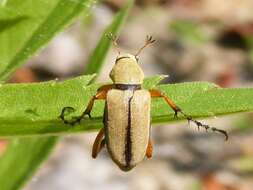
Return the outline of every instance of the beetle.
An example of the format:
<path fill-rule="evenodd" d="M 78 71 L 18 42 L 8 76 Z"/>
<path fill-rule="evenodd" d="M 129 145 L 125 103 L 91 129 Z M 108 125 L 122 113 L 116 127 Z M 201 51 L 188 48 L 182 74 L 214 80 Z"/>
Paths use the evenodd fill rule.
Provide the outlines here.
<path fill-rule="evenodd" d="M 142 88 L 144 74 L 138 62 L 138 57 L 142 50 L 149 45 L 155 42 L 151 36 L 147 36 L 146 43 L 138 51 L 135 55 L 127 54 L 121 55 L 120 52 L 110 73 L 110 77 L 113 83 L 109 85 L 105 85 L 99 88 L 96 93 L 89 102 L 84 112 L 79 117 L 68 120 L 65 119 L 65 112 L 69 109 L 75 110 L 71 107 L 65 107 L 63 108 L 60 116 L 64 123 L 67 124 L 74 125 L 78 123 L 87 115 L 91 118 L 91 111 L 95 100 L 105 100 L 105 104 L 103 120 L 104 127 L 99 132 L 92 147 L 92 157 L 96 158 L 101 149 L 106 146 L 109 153 L 112 159 L 119 167 L 122 171 L 129 171 L 139 163 L 146 157 L 151 159 L 153 148 L 150 135 L 150 120 L 151 98 L 163 98 L 168 105 L 173 109 L 176 118 L 179 112 L 187 120 L 196 124 L 198 128 L 201 127 L 205 128 L 206 130 L 210 129 L 214 132 L 219 132 L 223 134 L 227 140 L 228 136 L 226 131 L 205 125 L 186 114 L 167 96 L 162 92 L 156 89 L 146 90 Z"/>

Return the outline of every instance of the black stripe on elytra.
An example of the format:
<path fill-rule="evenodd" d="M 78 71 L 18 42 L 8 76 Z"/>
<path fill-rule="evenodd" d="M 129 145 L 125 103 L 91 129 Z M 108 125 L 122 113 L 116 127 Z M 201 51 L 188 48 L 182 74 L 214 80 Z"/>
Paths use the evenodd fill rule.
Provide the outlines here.
<path fill-rule="evenodd" d="M 104 127 L 107 127 L 108 117 L 108 112 L 107 103 L 105 100 L 105 105 L 104 109 L 103 120 Z"/>
<path fill-rule="evenodd" d="M 141 89 L 141 85 L 139 84 L 115 84 L 115 88 L 121 90 L 140 90 Z"/>
<path fill-rule="evenodd" d="M 133 96 L 129 98 L 128 103 L 128 124 L 126 129 L 126 133 L 125 142 L 126 142 L 125 147 L 125 155 L 126 167 L 129 167 L 130 165 L 131 160 L 132 156 L 132 148 L 131 131 L 131 101 L 133 97 Z"/>

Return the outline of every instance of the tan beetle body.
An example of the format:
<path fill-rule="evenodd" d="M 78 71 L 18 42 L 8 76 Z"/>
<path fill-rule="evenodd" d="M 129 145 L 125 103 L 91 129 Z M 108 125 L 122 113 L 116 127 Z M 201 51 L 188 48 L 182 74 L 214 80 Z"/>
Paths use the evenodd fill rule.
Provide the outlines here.
<path fill-rule="evenodd" d="M 126 90 L 114 89 L 108 91 L 106 99 L 106 103 L 104 119 L 105 129 L 105 139 L 108 150 L 113 160 L 121 169 L 126 171 L 132 168 L 144 159 L 148 145 L 150 134 L 150 109 L 151 99 L 150 94 L 147 90 L 127 88 L 130 85 L 140 86 L 143 82 L 144 76 L 143 72 L 139 66 L 136 59 L 133 55 L 126 54 L 118 57 L 114 66 L 110 74 L 110 76 L 114 84 L 122 86 L 126 86 Z"/>
<path fill-rule="evenodd" d="M 65 119 L 65 110 L 70 109 L 75 110 L 71 107 L 63 107 L 60 117 L 64 122 L 64 123 L 73 125 L 80 122 L 85 115 L 91 116 L 90 114 L 95 100 L 101 99 L 105 100 L 105 105 L 103 121 L 104 127 L 99 132 L 94 143 L 92 151 L 92 157 L 96 158 L 101 149 L 106 145 L 109 153 L 113 161 L 124 171 L 129 171 L 146 157 L 151 158 L 153 149 L 150 137 L 150 116 L 151 98 L 163 98 L 166 102 L 174 111 L 176 117 L 178 112 L 181 113 L 184 118 L 195 123 L 198 127 L 202 127 L 206 129 L 210 129 L 215 132 L 219 132 L 223 134 L 228 138 L 226 131 L 211 127 L 193 119 L 190 115 L 185 114 L 171 99 L 158 90 L 153 89 L 147 90 L 142 89 L 144 74 L 137 61 L 137 55 L 149 44 L 154 42 L 153 38 L 148 36 L 146 43 L 138 52 L 135 56 L 130 54 L 120 55 L 117 59 L 110 73 L 113 84 L 103 86 L 98 89 L 97 93 L 90 101 L 82 115 L 70 121 Z"/>

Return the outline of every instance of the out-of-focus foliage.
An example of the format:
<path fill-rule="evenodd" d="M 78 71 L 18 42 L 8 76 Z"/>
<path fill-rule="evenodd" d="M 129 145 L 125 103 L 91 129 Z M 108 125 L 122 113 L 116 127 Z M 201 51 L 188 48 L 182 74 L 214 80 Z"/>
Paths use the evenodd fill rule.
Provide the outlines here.
<path fill-rule="evenodd" d="M 205 43 L 209 40 L 207 35 L 202 31 L 201 27 L 197 24 L 196 23 L 185 20 L 174 20 L 170 25 L 170 30 L 173 31 L 180 41 L 187 42 L 195 44 L 201 44 Z"/>
<path fill-rule="evenodd" d="M 41 0 L 33 1 L 10 0 L 0 6 L 0 72 L 0 79 L 4 80 L 19 67 L 30 57 L 52 39 L 55 35 L 61 31 L 79 15 L 84 11 L 86 11 L 94 4 L 94 0 L 55 0 L 45 1 Z"/>

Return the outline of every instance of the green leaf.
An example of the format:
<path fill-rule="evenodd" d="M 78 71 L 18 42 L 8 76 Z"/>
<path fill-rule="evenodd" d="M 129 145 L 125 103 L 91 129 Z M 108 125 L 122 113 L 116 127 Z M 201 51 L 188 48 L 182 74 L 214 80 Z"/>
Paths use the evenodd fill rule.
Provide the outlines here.
<path fill-rule="evenodd" d="M 104 101 L 97 101 L 92 112 L 92 119 L 87 118 L 83 119 L 82 123 L 73 127 L 66 125 L 60 120 L 59 116 L 63 107 L 68 106 L 74 107 L 77 110 L 68 117 L 80 115 L 85 108 L 89 100 L 96 92 L 97 88 L 102 85 L 97 84 L 87 85 L 87 80 L 90 80 L 92 76 L 77 78 L 63 82 L 57 83 L 53 81 L 45 83 L 29 84 L 1 85 L 0 90 L 0 110 L 2 110 L 0 114 L 0 137 L 20 136 L 43 135 L 55 135 L 66 134 L 97 129 L 102 126 L 102 118 L 104 106 Z M 205 82 L 158 85 L 158 88 L 171 98 L 184 112 L 191 115 L 195 118 L 211 117 L 240 112 L 246 112 L 253 111 L 253 88 L 248 88 L 226 89 L 218 88 L 216 85 Z M 185 118 L 180 117 L 175 120 L 173 110 L 167 105 L 163 99 L 159 98 L 155 98 L 152 102 L 152 124 L 181 120 Z M 158 81 L 158 78 L 164 78 L 159 76 L 150 78 L 145 80 L 146 88 L 153 88 Z"/>
<path fill-rule="evenodd" d="M 39 137 L 35 138 L 29 139 L 31 138 L 15 139 L 11 142 L 8 146 L 7 152 L 0 158 L 0 190 L 16 190 L 23 186 L 25 181 L 32 176 L 36 169 L 48 156 L 57 141 L 57 137 Z M 31 156 L 31 152 L 32 154 L 34 156 Z"/>
<path fill-rule="evenodd" d="M 253 88 L 220 88 L 214 84 L 205 82 L 192 82 L 190 83 L 184 83 L 168 85 L 160 85 L 159 88 L 164 92 L 180 107 L 187 113 L 191 115 L 195 118 L 201 118 L 212 117 L 229 114 L 243 112 L 249 112 L 253 111 L 253 100 L 252 102 L 253 94 Z M 169 111 L 166 105 L 162 101 L 157 101 L 154 105 L 153 110 L 157 110 L 154 114 L 154 123 L 166 122 L 167 118 L 165 113 L 170 114 L 171 120 L 175 120 L 173 117 L 173 111 Z M 179 119 L 183 119 L 181 116 Z"/>
<path fill-rule="evenodd" d="M 113 20 L 113 21 L 105 30 L 99 41 L 97 46 L 93 52 L 90 58 L 89 64 L 88 64 L 86 69 L 85 70 L 85 74 L 88 74 L 99 73 L 100 69 L 101 69 L 104 62 L 104 60 L 108 52 L 112 42 L 113 41 L 108 38 L 108 35 L 112 34 L 113 36 L 117 36 L 121 27 L 125 21 L 127 16 L 130 9 L 133 5 L 134 1 L 133 0 L 129 0 L 120 12 L 119 11 Z"/>
<path fill-rule="evenodd" d="M 91 97 L 95 94 L 97 89 L 101 85 L 95 84 L 86 86 L 93 79 L 94 75 L 88 75 L 86 76 L 80 77 L 62 82 L 50 81 L 50 82 L 27 84 L 8 84 L 0 86 L 0 108 L 2 111 L 0 114 L 0 136 L 18 136 L 39 134 L 54 134 L 60 132 L 66 132 L 73 129 L 77 131 L 84 127 L 75 128 L 77 127 L 71 128 L 63 123 L 59 118 L 62 108 L 66 106 L 70 106 L 76 108 L 75 116 L 81 113 Z M 95 109 L 96 115 L 100 115 L 100 118 L 89 121 L 90 125 L 101 125 L 102 105 L 100 100 L 100 109 Z M 158 83 L 158 79 L 163 78 L 159 76 L 157 77 L 153 77 L 146 83 L 146 87 L 152 87 Z M 30 131 L 30 133 L 26 132 Z"/>
<path fill-rule="evenodd" d="M 155 88 L 158 84 L 159 82 L 168 77 L 168 75 L 157 75 L 159 76 L 154 76 L 144 80 L 142 87 L 145 89 L 150 89 Z"/>
<path fill-rule="evenodd" d="M 20 66 L 25 63 L 25 61 L 46 44 L 58 33 L 64 29 L 75 18 L 83 11 L 89 9 L 94 2 L 94 0 L 53 0 L 49 1 L 39 0 L 33 1 L 13 0 L 9 0 L 0 7 L 0 79 L 4 80 Z"/>

